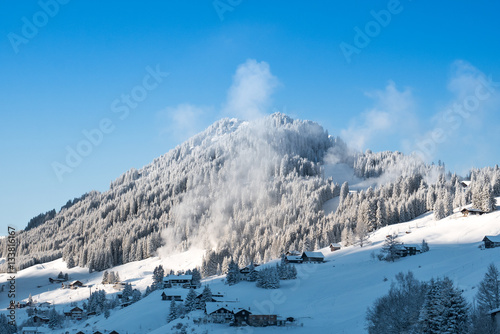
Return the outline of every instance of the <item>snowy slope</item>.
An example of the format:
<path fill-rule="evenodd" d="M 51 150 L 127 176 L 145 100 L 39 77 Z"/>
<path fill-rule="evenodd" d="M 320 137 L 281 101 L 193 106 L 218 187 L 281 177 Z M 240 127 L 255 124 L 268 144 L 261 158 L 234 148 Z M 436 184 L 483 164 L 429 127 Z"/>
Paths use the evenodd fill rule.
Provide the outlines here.
<path fill-rule="evenodd" d="M 215 277 L 205 280 L 212 290 L 226 292 L 225 300 L 238 301 L 240 305 L 250 307 L 254 312 L 275 313 L 285 317 L 293 316 L 303 326 L 280 328 L 252 328 L 255 333 L 281 332 L 292 333 L 365 333 L 365 312 L 374 300 L 387 292 L 394 277 L 398 272 L 412 270 L 418 279 L 427 280 L 433 277 L 448 275 L 463 291 L 470 302 L 476 293 L 475 286 L 481 281 L 488 265 L 493 262 L 500 267 L 500 248 L 483 250 L 478 247 L 484 235 L 500 235 L 500 210 L 486 215 L 464 217 L 458 212 L 440 221 L 434 221 L 433 216 L 429 213 L 409 222 L 385 227 L 372 234 L 369 240 L 370 244 L 364 247 L 352 246 L 333 253 L 327 248 L 321 250 L 326 256 L 327 263 L 312 265 L 297 265 L 300 278 L 290 281 L 281 281 L 282 285 L 279 290 L 267 290 L 256 288 L 255 283 L 243 282 L 231 287 L 223 284 L 223 277 Z M 91 318 L 86 322 L 68 324 L 70 334 L 80 329 L 116 330 L 121 333 L 169 333 L 177 323 L 191 323 L 188 332 L 202 333 L 206 330 L 210 333 L 237 333 L 237 329 L 224 325 L 192 325 L 192 317 L 166 324 L 169 302 L 161 301 L 161 292 L 157 291 L 127 308 L 112 311 L 110 318 L 97 317 Z M 51 289 L 46 277 L 56 275 L 61 270 L 70 274 L 73 278 L 94 284 L 99 283 L 103 273 L 87 274 L 85 269 L 66 270 L 62 261 L 58 260 L 44 265 L 26 269 L 18 274 L 19 283 L 18 290 L 24 298 L 31 292 L 36 299 L 62 304 L 77 300 L 81 301 L 88 296 L 88 289 L 71 290 Z M 201 259 L 202 251 L 192 251 L 167 259 L 152 258 L 114 268 L 124 280 L 131 282 L 142 291 L 151 283 L 151 275 L 154 267 L 161 263 L 168 268 L 187 268 L 196 262 L 186 263 L 187 259 Z M 380 251 L 385 235 L 397 233 L 405 244 L 419 244 L 424 238 L 429 242 L 430 252 L 401 259 L 394 263 L 380 262 L 370 255 Z M 6 278 L 4 274 L 0 278 L 0 284 L 5 282 Z M 22 318 L 23 310 L 19 310 L 18 320 Z M 35 287 L 43 283 L 42 289 Z M 111 294 L 113 289 L 106 288 Z"/>

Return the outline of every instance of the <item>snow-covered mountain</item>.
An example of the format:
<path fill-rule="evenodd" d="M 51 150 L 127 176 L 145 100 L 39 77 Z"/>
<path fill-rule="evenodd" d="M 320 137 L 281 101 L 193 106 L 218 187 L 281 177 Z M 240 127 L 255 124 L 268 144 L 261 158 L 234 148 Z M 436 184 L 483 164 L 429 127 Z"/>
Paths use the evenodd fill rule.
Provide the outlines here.
<path fill-rule="evenodd" d="M 500 212 L 497 211 L 479 216 L 464 217 L 457 209 L 451 216 L 437 221 L 430 212 L 408 222 L 384 227 L 370 234 L 364 246 L 353 245 L 332 253 L 328 247 L 322 249 L 326 262 L 322 264 L 297 264 L 298 279 L 281 282 L 280 290 L 267 290 L 259 288 L 253 282 L 241 282 L 232 286 L 223 283 L 224 276 L 215 276 L 205 279 L 201 284 L 209 284 L 212 291 L 224 294 L 224 301 L 238 301 L 238 305 L 248 307 L 255 312 L 274 313 L 284 317 L 294 317 L 297 325 L 284 327 L 252 328 L 237 329 L 224 324 L 195 325 L 192 320 L 203 314 L 195 312 L 167 324 L 167 318 L 170 302 L 160 300 L 161 290 L 154 292 L 126 308 L 112 310 L 107 320 L 103 315 L 91 317 L 84 321 L 65 321 L 65 330 L 53 330 L 54 333 L 75 333 L 80 330 L 91 333 L 96 330 L 115 330 L 121 333 L 176 333 L 178 324 L 187 325 L 187 332 L 198 333 L 238 333 L 245 330 L 257 333 L 279 332 L 296 333 L 365 333 L 365 317 L 367 308 L 372 305 L 375 299 L 386 294 L 397 273 L 411 271 L 420 280 L 446 276 L 452 279 L 455 285 L 464 291 L 464 295 L 470 303 L 477 292 L 477 287 L 490 263 L 500 266 L 500 248 L 482 249 L 478 247 L 485 235 L 500 235 Z M 63 290 L 56 284 L 50 284 L 47 279 L 56 275 L 59 271 L 68 272 L 71 278 L 80 280 L 91 287 L 92 291 L 104 288 L 108 293 L 108 298 L 117 293 L 111 286 L 101 285 L 102 273 L 90 273 L 83 268 L 66 269 L 66 264 L 61 259 L 22 270 L 17 275 L 19 297 L 27 301 L 30 293 L 36 302 L 48 301 L 56 305 L 57 311 L 67 308 L 71 302 L 81 306 L 89 294 L 89 289 Z M 119 273 L 123 281 L 130 282 L 143 292 L 152 281 L 153 269 L 160 264 L 171 269 L 187 269 L 200 264 L 203 251 L 194 249 L 190 251 L 163 258 L 152 257 L 145 260 L 131 262 L 111 269 Z M 430 251 L 419 255 L 402 258 L 394 262 L 378 261 L 372 254 L 380 252 L 385 236 L 395 233 L 404 244 L 418 244 L 425 238 L 430 246 Z M 18 310 L 18 322 L 27 318 L 25 310 Z M 8 278 L 4 273 L 0 277 L 0 284 L 4 284 Z M 272 265 L 278 260 L 274 260 L 264 266 Z"/>

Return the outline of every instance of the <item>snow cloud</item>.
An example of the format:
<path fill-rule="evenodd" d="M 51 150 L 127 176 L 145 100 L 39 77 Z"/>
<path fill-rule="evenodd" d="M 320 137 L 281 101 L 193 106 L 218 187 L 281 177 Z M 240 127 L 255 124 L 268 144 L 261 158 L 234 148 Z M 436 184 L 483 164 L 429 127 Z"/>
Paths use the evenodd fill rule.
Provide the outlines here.
<path fill-rule="evenodd" d="M 500 106 L 500 97 L 498 93 L 500 89 L 500 83 L 494 81 L 468 62 L 459 59 L 452 64 L 450 78 L 447 85 L 448 90 L 452 93 L 452 98 L 430 118 L 429 131 L 420 136 L 416 142 L 414 150 L 425 160 L 430 161 L 437 159 L 445 160 L 449 154 L 456 154 L 458 147 L 462 151 L 467 151 L 468 155 L 461 159 L 462 166 L 453 166 L 457 172 L 463 173 L 472 166 L 479 167 L 483 164 L 487 164 L 486 157 L 497 151 L 496 144 L 490 141 L 484 135 L 488 133 L 498 133 L 499 129 L 498 124 L 490 121 Z"/>
<path fill-rule="evenodd" d="M 360 115 L 352 120 L 348 128 L 341 131 L 341 137 L 352 147 L 359 150 L 370 148 L 366 145 L 372 145 L 375 137 L 386 136 L 396 134 L 406 134 L 410 131 L 413 131 L 418 125 L 417 119 L 414 114 L 414 100 L 410 89 L 406 87 L 403 91 L 398 90 L 394 82 L 390 81 L 384 90 L 378 90 L 364 94 L 374 100 L 374 107 L 364 112 Z"/>
<path fill-rule="evenodd" d="M 202 131 L 206 126 L 208 116 L 213 108 L 198 106 L 188 103 L 183 103 L 173 107 L 168 107 L 164 110 L 157 113 L 157 117 L 163 122 L 167 124 L 160 132 L 160 135 L 170 135 L 174 137 L 179 141 L 183 141 Z"/>
<path fill-rule="evenodd" d="M 238 67 L 234 76 L 232 85 L 229 90 L 226 103 L 223 109 L 223 113 L 232 117 L 236 117 L 245 120 L 252 120 L 260 118 L 266 114 L 265 110 L 269 107 L 271 100 L 271 96 L 278 84 L 277 78 L 271 73 L 269 64 L 264 61 L 260 62 L 250 59 Z"/>

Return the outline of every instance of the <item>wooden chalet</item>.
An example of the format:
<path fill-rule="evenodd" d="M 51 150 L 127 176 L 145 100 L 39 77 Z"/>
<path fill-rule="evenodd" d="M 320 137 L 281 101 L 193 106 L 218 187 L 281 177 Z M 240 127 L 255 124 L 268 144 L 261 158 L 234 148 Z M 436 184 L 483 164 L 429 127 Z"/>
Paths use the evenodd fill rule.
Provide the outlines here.
<path fill-rule="evenodd" d="M 498 236 L 485 236 L 482 241 L 484 242 L 484 247 L 487 248 L 491 248 L 500 247 L 500 235 Z"/>
<path fill-rule="evenodd" d="M 44 324 L 49 322 L 49 318 L 45 316 L 35 315 L 34 315 L 32 319 L 34 324 Z"/>
<path fill-rule="evenodd" d="M 288 251 L 284 254 L 287 256 L 301 256 L 301 252 L 294 250 L 290 251 Z"/>
<path fill-rule="evenodd" d="M 259 327 L 272 326 L 276 326 L 277 324 L 277 315 L 265 314 L 250 314 L 248 317 L 248 324 L 251 326 Z"/>
<path fill-rule="evenodd" d="M 109 333 L 110 334 L 120 334 L 116 331 L 114 330 Z"/>
<path fill-rule="evenodd" d="M 65 316 L 73 320 L 82 320 L 83 316 L 83 311 L 81 308 L 77 307 L 73 307 L 73 308 L 69 310 L 65 310 L 64 313 Z"/>
<path fill-rule="evenodd" d="M 460 185 L 464 188 L 468 188 L 470 186 L 471 182 L 470 180 L 464 180 L 460 182 Z"/>
<path fill-rule="evenodd" d="M 86 334 L 82 331 L 80 331 L 75 334 Z"/>
<path fill-rule="evenodd" d="M 403 257 L 416 255 L 421 253 L 421 247 L 418 245 L 410 245 L 398 244 L 400 245 L 395 245 L 395 252 L 399 257 Z"/>
<path fill-rule="evenodd" d="M 69 286 L 70 288 L 75 289 L 79 287 L 83 287 L 84 285 L 81 281 L 77 280 L 74 281 L 69 284 Z"/>
<path fill-rule="evenodd" d="M 339 250 L 341 249 L 341 245 L 338 243 L 332 243 L 329 245 L 331 252 L 337 251 L 335 250 Z"/>
<path fill-rule="evenodd" d="M 233 310 L 234 318 L 234 325 L 239 326 L 241 326 L 248 323 L 249 316 L 251 313 L 249 310 L 242 308 L 238 310 Z"/>
<path fill-rule="evenodd" d="M 211 302 L 206 302 L 205 313 L 210 317 L 213 322 L 218 323 L 225 323 L 230 322 L 234 319 L 234 315 L 233 308 L 227 304 L 223 304 Z"/>
<path fill-rule="evenodd" d="M 324 255 L 320 252 L 309 252 L 305 251 L 307 252 L 303 252 L 302 256 L 301 256 L 304 262 L 316 262 L 321 263 L 319 262 L 324 262 Z"/>
<path fill-rule="evenodd" d="M 183 301 L 183 298 L 181 294 L 175 293 L 165 293 L 165 291 L 163 291 L 161 295 L 162 300 L 167 301 L 175 300 L 176 301 Z"/>
<path fill-rule="evenodd" d="M 483 211 L 478 209 L 470 208 L 465 208 L 461 210 L 461 212 L 465 218 L 466 217 L 469 215 L 481 215 L 485 213 L 487 213 Z"/>
<path fill-rule="evenodd" d="M 190 289 L 188 288 L 195 288 L 192 283 L 192 275 L 167 275 L 167 276 L 163 278 L 163 282 L 164 288 L 178 288 L 178 287 Z"/>
<path fill-rule="evenodd" d="M 285 263 L 302 263 L 304 261 L 302 257 L 299 255 L 286 255 L 285 258 Z"/>

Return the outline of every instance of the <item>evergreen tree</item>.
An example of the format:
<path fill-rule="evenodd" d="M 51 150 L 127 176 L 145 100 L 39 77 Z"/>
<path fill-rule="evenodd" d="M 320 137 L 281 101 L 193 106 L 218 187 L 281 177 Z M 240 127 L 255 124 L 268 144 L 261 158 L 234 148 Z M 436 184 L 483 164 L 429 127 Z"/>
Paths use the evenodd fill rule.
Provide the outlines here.
<path fill-rule="evenodd" d="M 419 313 L 423 303 L 425 294 L 427 289 L 426 284 L 416 280 L 412 272 L 406 274 L 400 273 L 396 276 L 396 282 L 392 284 L 388 294 L 382 297 L 377 299 L 372 307 L 368 308 L 366 319 L 368 323 L 367 329 L 369 334 L 389 334 L 412 333 L 419 318 Z"/>
<path fill-rule="evenodd" d="M 387 235 L 384 244 L 382 248 L 383 260 L 393 262 L 400 257 L 398 250 L 401 248 L 402 244 L 397 238 L 397 235 L 393 234 L 394 235 Z"/>
<path fill-rule="evenodd" d="M 191 288 L 188 293 L 185 302 L 184 300 L 184 305 L 187 312 L 190 312 L 194 310 L 196 306 L 195 304 L 197 295 L 194 289 Z"/>
<path fill-rule="evenodd" d="M 163 288 L 164 270 L 162 266 L 163 265 L 156 266 L 153 272 L 153 282 L 151 288 L 152 291 Z"/>
<path fill-rule="evenodd" d="M 487 312 L 500 307 L 500 273 L 497 267 L 492 263 L 488 267 L 487 271 L 482 281 L 479 283 L 478 290 L 476 297 L 478 305 L 479 310 Z"/>
<path fill-rule="evenodd" d="M 467 333 L 469 326 L 469 319 L 468 315 L 469 307 L 462 294 L 459 290 L 453 287 L 453 284 L 449 278 L 445 278 L 436 280 L 431 280 L 429 284 L 429 288 L 425 298 L 425 301 L 422 307 L 419 320 L 419 332 L 426 334 L 457 333 L 455 334 Z"/>
<path fill-rule="evenodd" d="M 103 273 L 103 276 L 101 284 L 107 284 L 108 282 L 108 272 L 106 269 Z"/>
<path fill-rule="evenodd" d="M 169 323 L 176 319 L 177 319 L 178 315 L 177 314 L 177 310 L 176 303 L 174 299 L 172 299 L 170 304 L 169 313 L 167 318 L 167 322 Z"/>
<path fill-rule="evenodd" d="M 200 287 L 201 285 L 201 275 L 197 267 L 192 270 L 192 284 L 197 287 Z"/>
<path fill-rule="evenodd" d="M 240 274 L 238 266 L 235 262 L 231 259 L 228 266 L 228 270 L 226 278 L 226 283 L 229 285 L 233 285 L 239 283 L 240 279 Z"/>
<path fill-rule="evenodd" d="M 249 267 L 250 270 L 248 276 L 248 281 L 253 282 L 257 281 L 258 277 L 258 273 L 257 269 L 256 271 L 253 263 L 252 261 Z"/>
<path fill-rule="evenodd" d="M 347 181 L 342 184 L 340 192 L 340 205 L 342 205 L 345 199 L 348 196 L 349 192 L 349 188 L 348 183 Z"/>
<path fill-rule="evenodd" d="M 48 324 L 49 328 L 54 329 L 60 327 L 62 323 L 62 316 L 54 309 L 56 308 L 52 308 L 49 312 L 48 316 L 49 320 Z"/>
<path fill-rule="evenodd" d="M 73 256 L 70 255 L 67 260 L 67 268 L 70 269 L 74 267 L 75 267 L 75 262 Z"/>
<path fill-rule="evenodd" d="M 429 251 L 429 247 L 428 244 L 425 239 L 423 239 L 421 245 L 421 252 L 423 253 Z"/>

